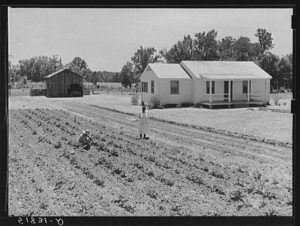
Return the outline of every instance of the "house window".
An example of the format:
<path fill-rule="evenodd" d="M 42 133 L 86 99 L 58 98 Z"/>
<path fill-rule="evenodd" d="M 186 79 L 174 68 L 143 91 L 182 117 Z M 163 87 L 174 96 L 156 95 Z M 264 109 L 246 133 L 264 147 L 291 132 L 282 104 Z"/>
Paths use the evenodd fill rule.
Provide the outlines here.
<path fill-rule="evenodd" d="M 151 93 L 154 93 L 154 80 L 151 80 Z"/>
<path fill-rule="evenodd" d="M 148 93 L 148 82 L 142 82 L 142 92 Z"/>
<path fill-rule="evenodd" d="M 210 81 L 206 81 L 206 94 L 210 94 Z M 212 81 L 212 94 L 215 94 L 215 81 Z"/>
<path fill-rule="evenodd" d="M 243 81 L 243 93 L 248 93 L 248 81 Z"/>
<path fill-rule="evenodd" d="M 177 80 L 175 81 L 170 81 L 170 93 L 173 94 L 179 94 L 179 81 Z"/>

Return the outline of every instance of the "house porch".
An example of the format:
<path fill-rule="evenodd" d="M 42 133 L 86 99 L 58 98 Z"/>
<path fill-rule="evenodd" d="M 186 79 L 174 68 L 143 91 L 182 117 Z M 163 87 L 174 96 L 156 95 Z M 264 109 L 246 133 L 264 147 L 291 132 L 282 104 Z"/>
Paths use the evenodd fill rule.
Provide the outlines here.
<path fill-rule="evenodd" d="M 267 102 L 263 101 L 234 101 L 230 102 L 218 101 L 211 102 L 207 101 L 203 102 L 201 102 L 202 105 L 208 107 L 210 109 L 211 109 L 218 106 L 226 107 L 230 108 L 239 107 L 245 107 L 262 106 L 266 106 Z"/>

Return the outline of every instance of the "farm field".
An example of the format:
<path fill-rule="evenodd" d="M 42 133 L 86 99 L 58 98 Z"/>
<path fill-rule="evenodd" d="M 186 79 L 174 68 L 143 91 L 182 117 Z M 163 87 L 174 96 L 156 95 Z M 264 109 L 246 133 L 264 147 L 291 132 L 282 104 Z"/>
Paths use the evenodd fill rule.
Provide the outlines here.
<path fill-rule="evenodd" d="M 134 116 L 101 108 L 97 104 L 85 103 L 68 99 L 44 99 L 36 96 L 33 104 L 29 98 L 9 99 L 9 215 L 34 215 L 47 216 L 52 215 L 75 216 L 175 216 L 179 215 L 210 216 L 220 215 L 227 216 L 250 216 L 271 215 L 292 216 L 292 148 L 288 145 L 277 145 L 180 125 L 151 119 L 151 139 L 147 141 L 137 137 L 137 123 L 132 120 Z M 97 144 L 88 151 L 76 147 L 75 141 L 82 129 L 89 129 Z M 267 112 L 284 116 L 285 113 Z"/>

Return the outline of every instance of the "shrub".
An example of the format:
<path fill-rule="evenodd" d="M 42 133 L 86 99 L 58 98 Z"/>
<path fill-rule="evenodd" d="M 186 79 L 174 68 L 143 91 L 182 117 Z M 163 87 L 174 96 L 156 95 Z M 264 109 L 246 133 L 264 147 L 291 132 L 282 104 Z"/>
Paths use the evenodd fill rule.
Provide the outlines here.
<path fill-rule="evenodd" d="M 273 97 L 275 107 L 276 106 L 277 106 L 279 102 L 280 98 L 280 97 L 279 93 L 276 93 Z"/>
<path fill-rule="evenodd" d="M 138 105 L 139 101 L 139 94 L 135 94 L 131 96 L 131 104 L 136 105 Z"/>
<path fill-rule="evenodd" d="M 177 104 L 166 104 L 165 103 L 164 108 L 173 108 L 177 107 Z"/>
<path fill-rule="evenodd" d="M 158 195 L 156 191 L 154 189 L 150 189 L 147 191 L 147 195 L 154 199 L 157 199 Z"/>
<path fill-rule="evenodd" d="M 181 104 L 181 107 L 189 107 L 193 106 L 193 103 L 189 102 L 185 102 Z"/>
<path fill-rule="evenodd" d="M 197 108 L 202 108 L 202 104 L 200 103 L 196 103 L 194 107 Z"/>
<path fill-rule="evenodd" d="M 158 97 L 154 96 L 152 96 L 150 100 L 150 106 L 153 108 L 159 108 L 160 106 L 160 101 Z"/>
<path fill-rule="evenodd" d="M 230 196 L 231 200 L 236 201 L 243 201 L 242 196 L 243 198 L 242 192 L 239 190 L 231 192 Z"/>
<path fill-rule="evenodd" d="M 62 145 L 60 141 L 59 141 L 54 145 L 55 149 L 57 149 L 61 148 Z"/>
<path fill-rule="evenodd" d="M 100 180 L 96 179 L 95 181 L 94 179 L 94 183 L 99 186 L 104 187 L 104 183 L 106 183 L 102 180 Z"/>

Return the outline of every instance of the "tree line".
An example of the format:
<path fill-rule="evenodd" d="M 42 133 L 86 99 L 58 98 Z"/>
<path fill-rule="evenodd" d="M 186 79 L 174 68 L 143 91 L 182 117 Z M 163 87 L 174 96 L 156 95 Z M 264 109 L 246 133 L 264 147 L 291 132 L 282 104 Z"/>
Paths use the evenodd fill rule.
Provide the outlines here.
<path fill-rule="evenodd" d="M 61 59 L 58 55 L 54 55 L 51 57 L 43 56 L 39 56 L 33 57 L 29 59 L 20 60 L 17 65 L 12 65 L 10 61 L 8 65 L 9 71 L 9 81 L 10 85 L 14 85 L 16 83 L 20 81 L 24 83 L 28 80 L 36 82 L 44 81 L 44 78 L 52 73 L 64 68 L 68 68 L 75 72 L 80 73 L 83 77 L 85 82 L 90 82 L 94 83 L 99 82 L 120 82 L 120 77 L 118 72 L 100 71 L 93 71 L 88 68 L 87 62 L 83 59 L 79 57 L 75 57 L 72 61 L 66 64 L 63 64 Z"/>
<path fill-rule="evenodd" d="M 46 76 L 62 68 L 67 67 L 74 71 L 83 75 L 84 81 L 95 83 L 98 82 L 121 82 L 124 87 L 132 87 L 133 84 L 138 84 L 142 73 L 148 64 L 157 62 L 168 63 L 179 63 L 183 60 L 235 61 L 253 61 L 272 76 L 271 83 L 271 88 L 277 90 L 282 87 L 292 89 L 292 53 L 285 56 L 279 56 L 274 54 L 270 51 L 274 46 L 272 34 L 265 29 L 259 28 L 256 32 L 257 42 L 252 43 L 248 37 L 242 36 L 236 39 L 230 35 L 219 40 L 217 38 L 218 32 L 213 29 L 207 32 L 203 32 L 195 33 L 194 37 L 188 34 L 172 45 L 170 49 L 163 49 L 159 51 L 152 47 L 146 47 L 140 46 L 129 60 L 125 63 L 120 72 L 96 71 L 90 70 L 85 60 L 79 57 L 75 57 L 72 61 L 64 65 L 62 63 L 61 57 L 54 55 L 51 57 L 43 56 L 33 57 L 29 59 L 20 60 L 16 66 L 9 63 L 9 82 L 13 83 L 27 79 L 36 82 L 43 81 Z"/>
<path fill-rule="evenodd" d="M 279 56 L 274 54 L 270 51 L 274 46 L 272 34 L 265 29 L 259 28 L 256 32 L 257 42 L 252 43 L 248 37 L 241 36 L 237 40 L 231 36 L 224 37 L 220 40 L 217 40 L 218 32 L 214 29 L 207 32 L 200 32 L 195 34 L 194 38 L 189 35 L 185 35 L 182 40 L 180 40 L 173 44 L 170 49 L 165 49 L 158 51 L 153 47 L 148 48 L 140 47 L 126 64 L 122 68 L 120 73 L 121 81 L 124 86 L 128 86 L 139 81 L 139 77 L 146 67 L 148 63 L 164 62 L 165 63 L 179 63 L 183 60 L 226 61 L 253 61 L 273 77 L 271 81 L 271 88 L 277 90 L 283 87 L 288 89 L 292 89 L 292 53 L 285 56 Z"/>

